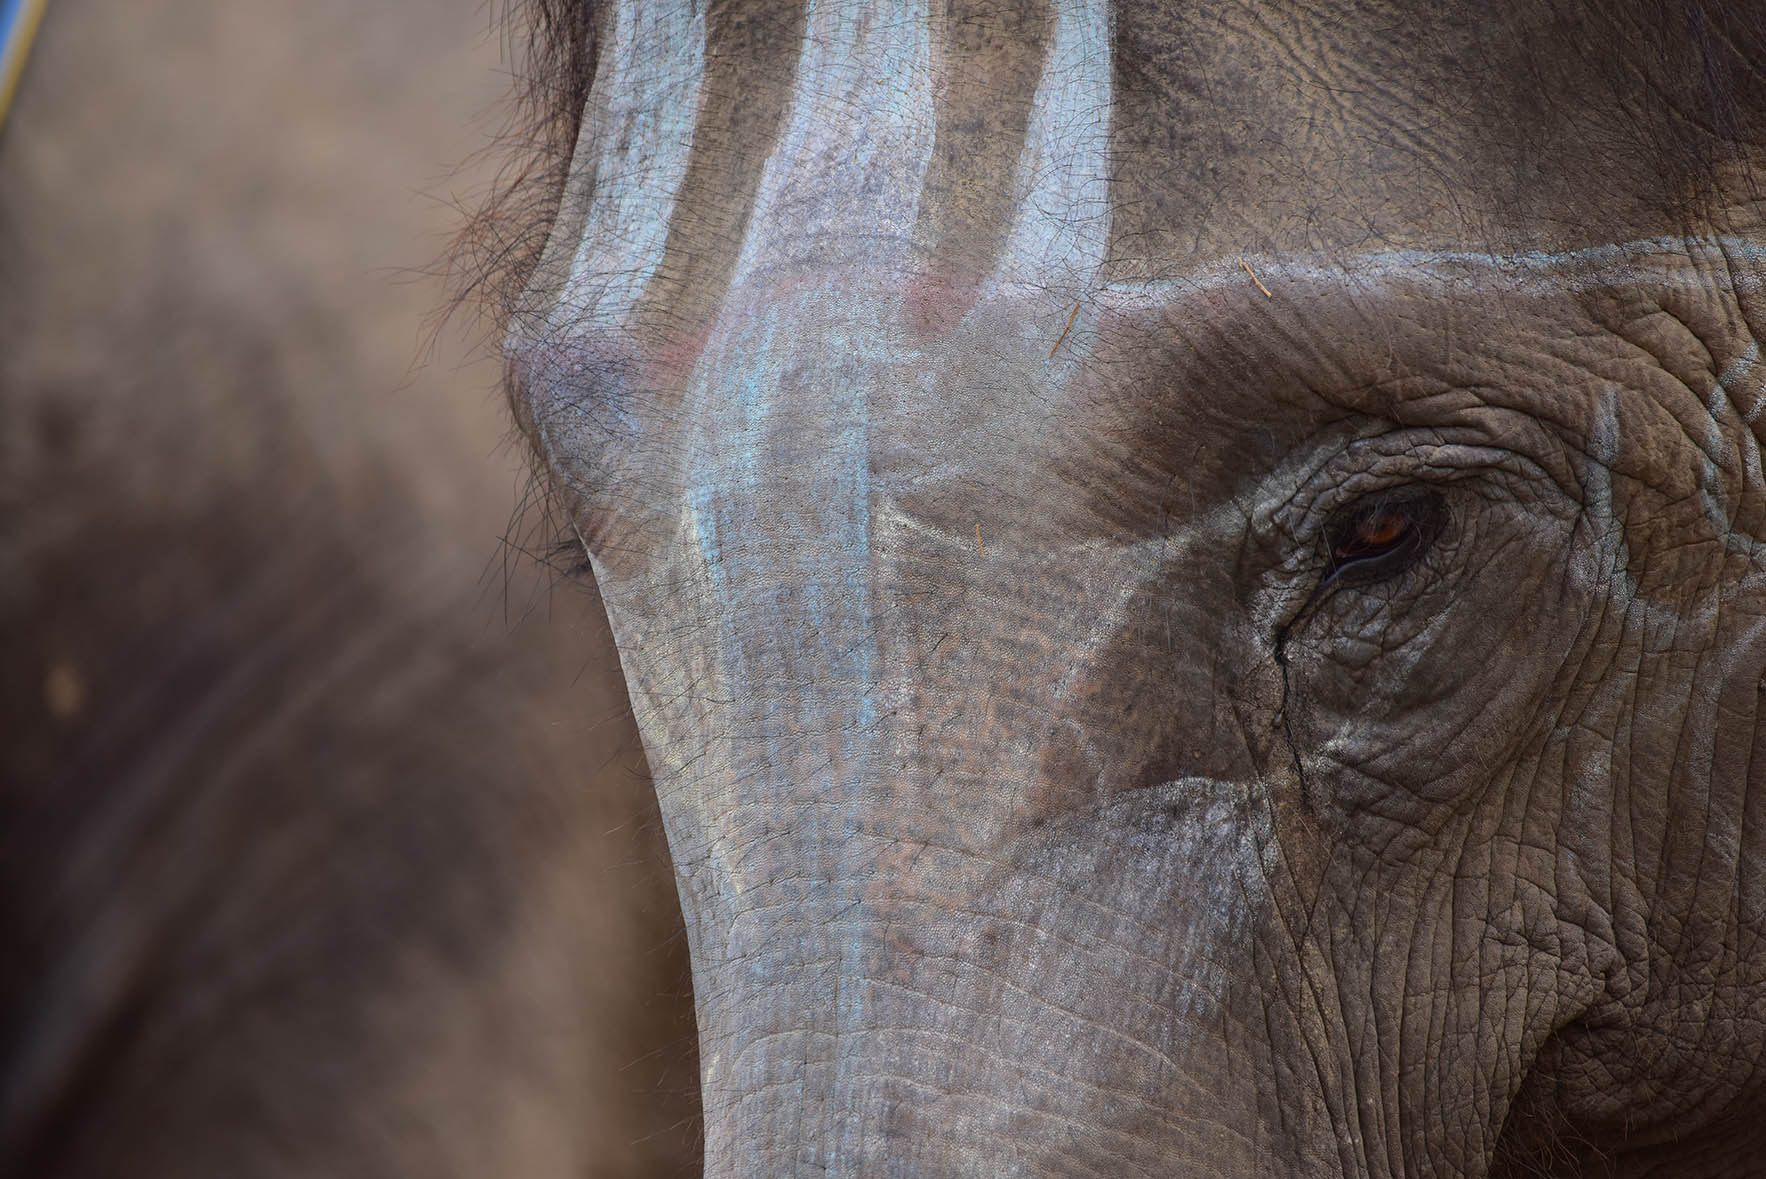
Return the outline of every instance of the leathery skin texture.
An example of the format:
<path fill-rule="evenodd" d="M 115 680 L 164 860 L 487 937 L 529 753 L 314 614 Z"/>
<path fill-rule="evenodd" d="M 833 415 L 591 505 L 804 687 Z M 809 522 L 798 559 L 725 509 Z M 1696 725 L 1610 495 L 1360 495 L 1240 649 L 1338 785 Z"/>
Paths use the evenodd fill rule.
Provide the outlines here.
<path fill-rule="evenodd" d="M 612 8 L 598 16 L 595 75 L 563 205 L 510 333 L 510 369 L 521 420 L 554 473 L 605 600 L 658 791 L 692 946 L 709 1175 L 1733 1175 L 1758 1173 L 1766 1039 L 1759 709 L 1766 641 L 1760 448 L 1762 293 L 1758 13 L 1691 7 L 1367 4 L 1157 6 L 1060 3 Z"/>

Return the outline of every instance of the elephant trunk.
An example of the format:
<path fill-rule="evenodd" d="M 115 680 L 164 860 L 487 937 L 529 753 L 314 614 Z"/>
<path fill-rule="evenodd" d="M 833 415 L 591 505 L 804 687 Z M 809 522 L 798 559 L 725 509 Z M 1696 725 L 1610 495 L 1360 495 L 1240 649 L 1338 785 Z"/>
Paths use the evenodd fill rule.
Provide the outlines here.
<path fill-rule="evenodd" d="M 959 824 L 904 819 L 891 786 L 836 782 L 736 814 L 722 845 L 688 862 L 681 874 L 694 956 L 704 1078 L 707 1173 L 714 1176 L 857 1175 L 1333 1174 L 1344 1161 L 1286 997 L 1264 991 L 1273 974 L 1258 931 L 1268 922 L 1268 813 L 1250 788 L 1191 778 L 1164 784 L 976 846 Z M 1168 897 L 1149 918 L 1143 898 L 1151 890 Z M 1274 1067 L 1277 1052 L 1297 1050 L 1286 1074 Z"/>

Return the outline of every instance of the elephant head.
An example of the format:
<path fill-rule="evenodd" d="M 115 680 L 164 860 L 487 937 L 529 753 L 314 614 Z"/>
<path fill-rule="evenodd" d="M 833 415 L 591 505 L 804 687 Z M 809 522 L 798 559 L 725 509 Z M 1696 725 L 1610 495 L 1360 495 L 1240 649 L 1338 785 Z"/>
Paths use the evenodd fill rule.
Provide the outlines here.
<path fill-rule="evenodd" d="M 1766 490 L 1759 453 L 1766 260 L 1759 181 L 1766 18 L 1707 6 L 1372 3 L 1172 5 L 1096 0 L 611 6 L 576 45 L 587 105 L 550 238 L 511 320 L 509 362 L 519 418 L 548 465 L 606 603 L 661 804 L 692 950 L 709 1173 L 717 1176 L 1751 1174 L 1766 1105 L 1766 783 L 1754 766 L 1766 672 Z"/>

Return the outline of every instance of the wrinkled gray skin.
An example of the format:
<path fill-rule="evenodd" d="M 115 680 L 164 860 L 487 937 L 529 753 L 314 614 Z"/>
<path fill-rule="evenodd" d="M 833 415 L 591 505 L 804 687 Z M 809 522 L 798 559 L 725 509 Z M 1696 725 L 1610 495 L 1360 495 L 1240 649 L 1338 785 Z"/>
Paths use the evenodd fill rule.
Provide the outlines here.
<path fill-rule="evenodd" d="M 441 289 L 402 270 L 433 259 L 456 215 L 425 192 L 484 142 L 478 116 L 507 86 L 479 0 L 53 0 L 0 146 L 0 1178 L 16 1179 L 626 1179 L 688 1172 L 697 1154 L 685 961 L 669 934 L 670 888 L 594 599 L 498 570 L 498 542 L 524 478 L 493 391 L 498 366 L 466 363 L 450 335 L 430 367 L 412 366 Z M 484 175 L 462 171 L 449 187 L 469 193 Z"/>
<path fill-rule="evenodd" d="M 511 334 L 511 367 L 524 420 L 565 490 L 613 623 L 672 849 L 694 962 L 710 1175 L 1759 1175 L 1766 1124 L 1766 784 L 1754 767 L 1766 646 L 1766 502 L 1757 432 L 1762 400 L 1761 14 L 1757 7 L 1474 3 L 1005 5 L 749 7 L 695 17 L 652 3 L 601 13 L 599 57 L 565 207 Z M 1435 497 L 1440 527 L 1414 560 L 1332 573 L 1346 521 L 1384 496 Z"/>

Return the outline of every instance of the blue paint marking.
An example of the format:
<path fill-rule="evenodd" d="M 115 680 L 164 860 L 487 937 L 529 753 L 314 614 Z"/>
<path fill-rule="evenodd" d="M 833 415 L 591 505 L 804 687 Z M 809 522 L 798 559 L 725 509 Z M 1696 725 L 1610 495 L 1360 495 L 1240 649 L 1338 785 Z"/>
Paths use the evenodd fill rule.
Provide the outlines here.
<path fill-rule="evenodd" d="M 14 39 L 20 35 L 26 5 L 24 0 L 0 0 L 0 44 L 10 53 Z"/>
<path fill-rule="evenodd" d="M 0 124 L 3 124 L 24 67 L 24 62 L 46 6 L 46 0 L 0 0 Z"/>

